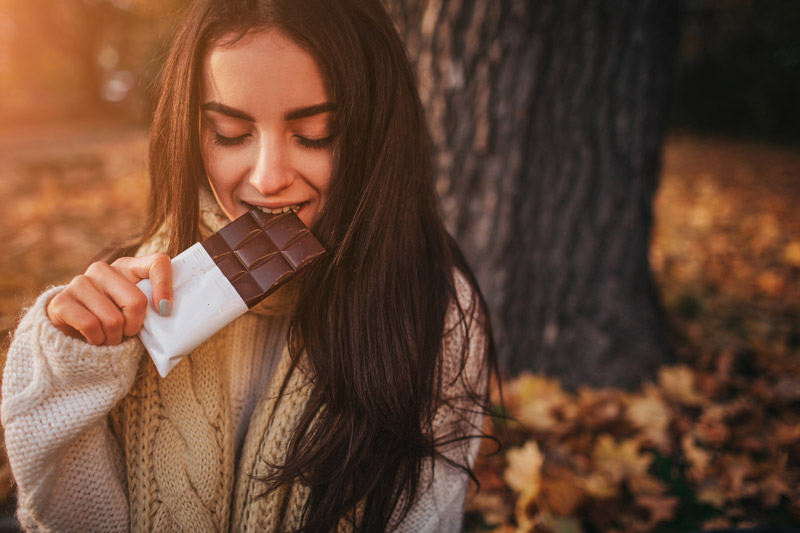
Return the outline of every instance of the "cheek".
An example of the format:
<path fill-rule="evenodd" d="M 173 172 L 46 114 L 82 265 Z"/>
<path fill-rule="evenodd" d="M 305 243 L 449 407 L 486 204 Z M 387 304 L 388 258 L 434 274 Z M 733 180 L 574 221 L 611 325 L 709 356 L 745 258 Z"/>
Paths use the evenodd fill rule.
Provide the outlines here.
<path fill-rule="evenodd" d="M 241 158 L 238 158 L 229 152 L 227 153 L 216 146 L 211 141 L 205 143 L 201 152 L 205 171 L 212 186 L 217 192 L 230 191 L 237 186 L 243 174 Z"/>
<path fill-rule="evenodd" d="M 315 158 L 313 165 L 309 165 L 306 175 L 313 188 L 317 190 L 321 197 L 326 197 L 330 186 L 332 171 L 332 157 L 330 153 L 322 154 L 317 158 Z"/>

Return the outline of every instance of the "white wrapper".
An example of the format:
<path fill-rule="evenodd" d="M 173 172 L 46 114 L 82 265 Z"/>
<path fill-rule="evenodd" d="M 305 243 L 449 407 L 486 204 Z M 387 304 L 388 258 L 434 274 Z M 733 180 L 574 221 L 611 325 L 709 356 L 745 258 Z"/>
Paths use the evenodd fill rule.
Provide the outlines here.
<path fill-rule="evenodd" d="M 185 356 L 225 326 L 248 310 L 247 306 L 230 283 L 221 272 L 199 242 L 172 259 L 173 289 L 173 302 L 171 316 L 163 317 L 152 307 L 151 282 L 146 279 L 136 284 L 146 295 L 149 303 L 143 326 L 139 336 L 155 364 L 160 375 L 165 378 L 170 370 Z"/>

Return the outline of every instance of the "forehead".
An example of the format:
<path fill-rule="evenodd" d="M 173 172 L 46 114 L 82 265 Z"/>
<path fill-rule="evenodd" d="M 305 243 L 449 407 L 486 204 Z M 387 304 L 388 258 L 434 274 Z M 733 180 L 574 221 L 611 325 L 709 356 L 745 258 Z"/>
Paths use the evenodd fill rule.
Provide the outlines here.
<path fill-rule="evenodd" d="M 271 29 L 250 33 L 230 44 L 225 44 L 231 40 L 225 36 L 205 54 L 202 65 L 201 88 L 204 102 L 215 101 L 234 106 L 250 106 L 271 101 L 285 105 L 306 105 L 323 103 L 329 99 L 321 72 L 313 58 L 309 54 L 279 30 Z"/>

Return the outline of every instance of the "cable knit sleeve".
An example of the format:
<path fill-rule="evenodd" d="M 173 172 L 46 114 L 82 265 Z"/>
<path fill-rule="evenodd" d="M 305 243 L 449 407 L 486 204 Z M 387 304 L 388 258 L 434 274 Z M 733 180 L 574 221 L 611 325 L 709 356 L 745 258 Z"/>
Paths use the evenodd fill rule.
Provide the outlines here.
<path fill-rule="evenodd" d="M 18 516 L 23 527 L 30 530 L 85 531 L 123 531 L 128 529 L 128 507 L 121 451 L 109 428 L 107 416 L 116 403 L 123 398 L 133 383 L 143 350 L 139 340 L 133 337 L 114 347 L 98 347 L 65 335 L 52 325 L 45 311 L 48 302 L 64 287 L 56 287 L 47 291 L 28 309 L 14 335 L 8 354 L 3 376 L 1 413 L 10 464 L 18 486 Z"/>
<path fill-rule="evenodd" d="M 454 436 L 473 436 L 481 434 L 484 416 L 472 398 L 476 395 L 483 400 L 488 388 L 488 367 L 486 359 L 487 340 L 483 323 L 486 317 L 481 316 L 473 291 L 463 275 L 456 271 L 455 279 L 459 302 L 465 316 L 466 330 L 455 305 L 451 304 L 445 322 L 442 369 L 442 389 L 443 403 L 436 411 L 433 423 L 434 436 L 437 441 L 445 441 L 439 449 L 447 458 L 459 464 L 473 464 L 480 446 L 480 438 L 471 438 L 450 443 L 445 442 Z M 398 533 L 424 533 L 461 531 L 469 477 L 464 471 L 439 459 L 430 461 L 424 468 L 421 477 L 420 492 L 403 521 L 392 530 Z M 465 341 L 466 347 L 465 360 L 463 352 Z"/>

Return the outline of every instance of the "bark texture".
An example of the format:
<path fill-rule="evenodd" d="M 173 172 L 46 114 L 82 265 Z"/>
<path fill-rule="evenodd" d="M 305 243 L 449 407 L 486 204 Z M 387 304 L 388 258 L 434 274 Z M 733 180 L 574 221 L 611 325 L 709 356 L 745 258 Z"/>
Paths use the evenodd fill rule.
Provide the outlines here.
<path fill-rule="evenodd" d="M 512 374 L 529 368 L 560 377 L 569 388 L 583 383 L 633 387 L 672 357 L 648 262 L 649 237 L 678 16 L 678 4 L 659 0 L 386 0 L 406 41 L 418 74 L 421 98 L 426 109 L 435 149 L 438 188 L 448 225 L 474 269 L 491 309 L 502 369 Z"/>

